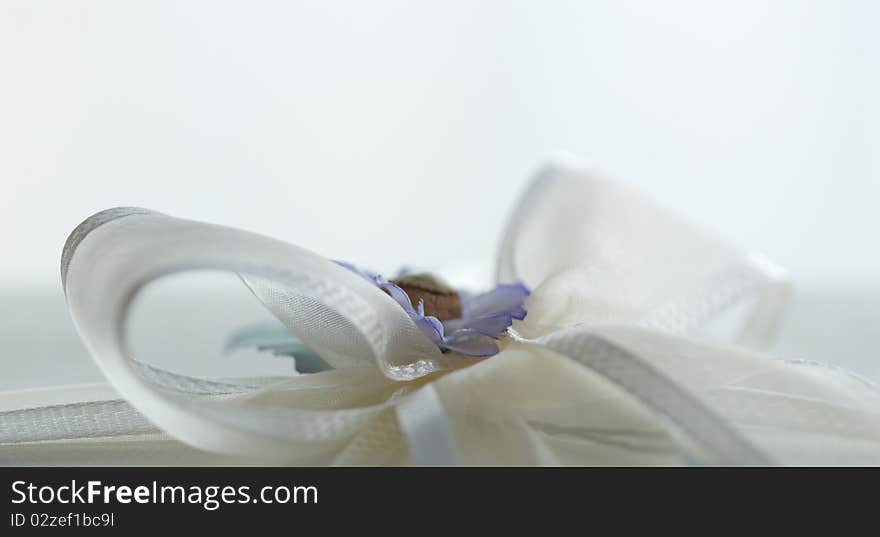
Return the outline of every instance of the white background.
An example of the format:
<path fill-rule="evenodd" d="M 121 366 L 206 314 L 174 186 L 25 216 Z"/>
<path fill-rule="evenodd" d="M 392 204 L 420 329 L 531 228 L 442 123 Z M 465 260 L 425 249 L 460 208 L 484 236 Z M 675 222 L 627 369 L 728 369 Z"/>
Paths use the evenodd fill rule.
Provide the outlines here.
<path fill-rule="evenodd" d="M 880 318 L 880 249 L 876 247 L 880 218 L 880 77 L 878 69 L 880 3 L 794 1 L 702 2 L 326 1 L 310 2 L 3 2 L 0 6 L 0 351 L 20 359 L 43 354 L 82 354 L 65 313 L 57 276 L 61 247 L 69 231 L 89 214 L 116 205 L 138 205 L 185 217 L 222 223 L 279 237 L 331 256 L 386 270 L 401 263 L 431 265 L 490 257 L 506 210 L 523 183 L 546 155 L 561 149 L 583 155 L 655 199 L 740 244 L 759 250 L 792 271 L 802 292 L 783 351 L 874 367 Z"/>

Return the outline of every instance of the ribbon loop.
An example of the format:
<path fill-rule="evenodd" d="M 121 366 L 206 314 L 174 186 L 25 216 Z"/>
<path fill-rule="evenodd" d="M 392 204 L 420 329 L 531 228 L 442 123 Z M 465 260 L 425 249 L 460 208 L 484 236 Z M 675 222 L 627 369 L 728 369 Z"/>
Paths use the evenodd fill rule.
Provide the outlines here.
<path fill-rule="evenodd" d="M 546 166 L 522 196 L 509 219 L 501 244 L 495 278 L 501 282 L 520 280 L 537 289 L 526 325 L 553 322 L 544 329 L 551 330 L 584 323 L 607 322 L 636 324 L 671 333 L 705 337 L 703 329 L 718 318 L 744 304 L 751 306 L 744 317 L 733 324 L 736 329 L 726 339 L 761 348 L 772 342 L 791 291 L 787 273 L 759 255 L 740 250 L 612 180 L 583 162 L 570 159 Z M 541 293 L 553 295 L 542 302 Z"/>
<path fill-rule="evenodd" d="M 254 234 L 213 225 L 176 219 L 141 209 L 118 209 L 93 216 L 75 230 L 64 250 L 62 272 L 68 304 L 79 333 L 109 381 L 133 405 L 151 421 L 181 440 L 206 450 L 288 457 L 293 446 L 302 450 L 302 443 L 333 445 L 349 437 L 388 406 L 382 401 L 353 408 L 317 410 L 282 409 L 250 404 L 232 404 L 227 398 L 164 389 L 138 367 L 126 345 L 125 329 L 128 310 L 137 293 L 150 282 L 168 274 L 186 270 L 213 269 L 241 273 L 254 291 L 293 332 L 339 370 L 371 368 L 395 380 L 416 378 L 444 367 L 442 355 L 389 297 L 340 266 L 300 248 Z"/>

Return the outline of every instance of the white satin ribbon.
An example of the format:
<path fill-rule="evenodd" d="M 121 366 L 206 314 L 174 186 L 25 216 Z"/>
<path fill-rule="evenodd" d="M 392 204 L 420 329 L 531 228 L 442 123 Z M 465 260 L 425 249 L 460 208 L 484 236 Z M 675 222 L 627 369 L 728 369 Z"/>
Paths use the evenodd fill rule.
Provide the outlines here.
<path fill-rule="evenodd" d="M 369 454 L 369 431 L 382 431 L 382 445 L 391 445 L 398 434 L 417 464 L 446 465 L 462 463 L 460 441 L 433 380 L 468 374 L 472 359 L 441 354 L 392 299 L 369 283 L 333 263 L 299 247 L 240 230 L 174 218 L 136 207 L 99 212 L 73 231 L 62 255 L 62 278 L 72 318 L 86 346 L 121 399 L 19 409 L 0 414 L 0 443 L 143 434 L 160 430 L 189 445 L 209 451 L 283 460 L 341 461 L 354 445 Z M 675 439 L 683 459 L 711 464 L 768 464 L 772 459 L 726 418 L 644 356 L 606 334 L 605 326 L 629 326 L 661 337 L 703 339 L 705 327 L 742 304 L 751 307 L 728 340 L 759 348 L 771 341 L 790 291 L 785 273 L 762 258 L 731 247 L 585 167 L 568 163 L 548 166 L 523 195 L 502 240 L 497 273 L 499 282 L 522 280 L 534 289 L 527 318 L 510 332 L 520 346 L 557 354 L 593 371 L 661 419 L 657 423 Z M 293 378 L 268 387 L 206 381 L 151 368 L 132 359 L 126 336 L 128 311 L 137 294 L 151 282 L 174 272 L 213 269 L 239 273 L 256 295 L 288 328 L 337 369 L 328 372 Z M 370 404 L 339 404 L 347 395 Z"/>

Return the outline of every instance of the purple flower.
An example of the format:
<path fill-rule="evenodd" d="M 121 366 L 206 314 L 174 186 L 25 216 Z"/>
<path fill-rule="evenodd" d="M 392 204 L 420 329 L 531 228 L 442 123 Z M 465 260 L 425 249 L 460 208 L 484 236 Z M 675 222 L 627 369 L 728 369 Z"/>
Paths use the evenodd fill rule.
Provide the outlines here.
<path fill-rule="evenodd" d="M 358 274 L 389 294 L 406 312 L 416 325 L 444 352 L 452 352 L 473 357 L 486 357 L 499 353 L 497 341 L 504 335 L 514 319 L 521 320 L 525 318 L 526 312 L 523 303 L 530 293 L 529 289 L 521 283 L 496 286 L 493 290 L 480 294 L 474 295 L 462 292 L 455 293 L 460 299 L 461 316 L 441 321 L 438 317 L 426 314 L 424 300 L 420 298 L 415 308 L 408 293 L 399 285 L 378 274 L 363 270 L 345 262 L 337 261 L 338 264 Z"/>

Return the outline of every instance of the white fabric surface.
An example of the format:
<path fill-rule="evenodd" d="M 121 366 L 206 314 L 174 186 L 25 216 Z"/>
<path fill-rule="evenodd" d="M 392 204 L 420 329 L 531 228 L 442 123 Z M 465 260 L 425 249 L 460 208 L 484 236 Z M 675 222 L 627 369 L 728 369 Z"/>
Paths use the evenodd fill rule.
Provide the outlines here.
<path fill-rule="evenodd" d="M 529 313 L 498 356 L 482 360 L 440 354 L 387 295 L 337 265 L 301 248 L 238 230 L 173 218 L 141 209 L 117 209 L 91 217 L 72 234 L 61 263 L 68 305 L 81 337 L 109 382 L 101 391 L 72 388 L 0 395 L 0 459 L 25 464 L 37 462 L 37 452 L 50 457 L 71 453 L 74 461 L 162 464 L 181 463 L 420 464 L 859 464 L 880 462 L 880 395 L 870 383 L 824 365 L 778 360 L 758 352 L 772 340 L 790 290 L 784 272 L 756 254 L 737 250 L 576 163 L 549 165 L 524 194 L 502 240 L 497 273 L 499 282 L 520 279 L 535 289 L 526 305 Z M 245 380 L 209 381 L 158 370 L 132 359 L 126 335 L 128 309 L 138 292 L 152 281 L 177 271 L 213 269 L 237 272 L 274 315 L 338 369 L 322 373 L 250 382 Z"/>

